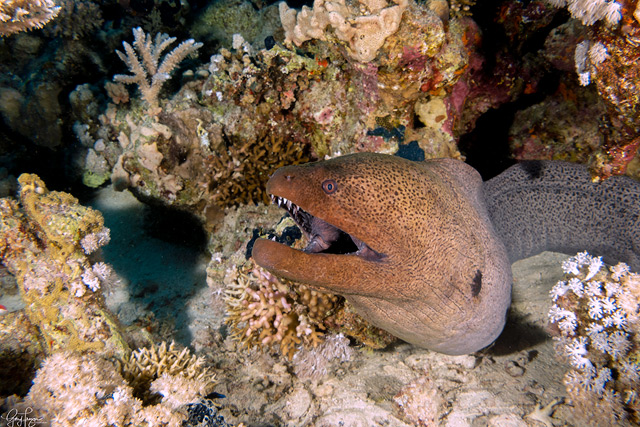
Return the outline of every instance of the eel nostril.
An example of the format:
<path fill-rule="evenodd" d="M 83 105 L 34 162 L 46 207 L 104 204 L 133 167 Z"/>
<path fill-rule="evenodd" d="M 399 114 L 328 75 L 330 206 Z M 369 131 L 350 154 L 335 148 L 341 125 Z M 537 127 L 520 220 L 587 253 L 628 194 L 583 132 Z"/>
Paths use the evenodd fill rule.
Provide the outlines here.
<path fill-rule="evenodd" d="M 285 175 L 285 179 L 288 181 L 294 180 L 292 179 L 294 178 L 293 175 Z"/>

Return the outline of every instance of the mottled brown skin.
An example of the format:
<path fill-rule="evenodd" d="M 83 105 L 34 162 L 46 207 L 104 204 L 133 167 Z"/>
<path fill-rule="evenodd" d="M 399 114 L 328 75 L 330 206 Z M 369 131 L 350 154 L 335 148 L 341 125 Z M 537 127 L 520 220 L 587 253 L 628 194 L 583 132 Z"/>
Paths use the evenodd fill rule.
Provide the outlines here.
<path fill-rule="evenodd" d="M 476 351 L 492 343 L 502 331 L 510 301 L 512 278 L 507 254 L 491 223 L 483 199 L 481 178 L 475 170 L 461 161 L 446 159 L 416 162 L 382 154 L 362 153 L 321 162 L 279 169 L 268 182 L 267 192 L 290 200 L 308 212 L 356 237 L 384 256 L 379 260 L 371 260 L 355 254 L 341 255 L 303 252 L 269 240 L 256 240 L 252 256 L 257 263 L 277 275 L 345 296 L 361 315 L 375 325 L 410 343 L 447 354 L 464 354 Z M 328 195 L 321 184 L 332 178 L 338 188 Z"/>

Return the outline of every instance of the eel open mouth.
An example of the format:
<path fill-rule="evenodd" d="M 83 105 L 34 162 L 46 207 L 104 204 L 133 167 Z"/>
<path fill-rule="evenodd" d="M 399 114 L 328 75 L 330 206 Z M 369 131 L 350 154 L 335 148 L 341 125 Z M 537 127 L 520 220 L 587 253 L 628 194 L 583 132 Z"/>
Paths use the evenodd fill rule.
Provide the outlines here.
<path fill-rule="evenodd" d="M 305 235 L 309 241 L 303 252 L 312 253 L 349 254 L 358 256 L 371 261 L 379 261 L 386 257 L 385 255 L 374 250 L 361 240 L 315 216 L 304 210 L 288 199 L 274 195 L 270 195 L 272 202 L 287 211 L 295 222 Z"/>

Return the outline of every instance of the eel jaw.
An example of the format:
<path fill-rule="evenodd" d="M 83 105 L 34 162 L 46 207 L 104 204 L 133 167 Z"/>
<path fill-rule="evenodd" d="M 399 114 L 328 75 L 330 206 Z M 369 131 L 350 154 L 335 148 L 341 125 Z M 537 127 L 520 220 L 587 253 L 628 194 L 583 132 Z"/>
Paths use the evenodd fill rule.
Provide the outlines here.
<path fill-rule="evenodd" d="M 313 215 L 286 198 L 271 194 L 270 196 L 273 203 L 286 210 L 305 235 L 309 241 L 306 247 L 303 251 L 309 254 L 323 253 L 345 255 L 354 255 L 369 261 L 380 261 L 386 257 L 386 255 L 376 251 L 363 241 L 331 224 Z"/>

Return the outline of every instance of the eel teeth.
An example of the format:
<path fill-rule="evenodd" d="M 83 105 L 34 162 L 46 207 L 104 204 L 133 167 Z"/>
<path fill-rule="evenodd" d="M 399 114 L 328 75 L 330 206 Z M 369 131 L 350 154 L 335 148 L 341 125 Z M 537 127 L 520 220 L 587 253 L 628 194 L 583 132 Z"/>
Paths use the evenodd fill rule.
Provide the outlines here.
<path fill-rule="evenodd" d="M 298 225 L 302 229 L 309 234 L 311 232 L 311 228 L 310 221 L 313 216 L 309 214 L 301 208 L 294 203 L 287 199 L 283 197 L 273 195 L 269 195 L 273 203 L 278 205 L 280 208 L 284 208 Z"/>
<path fill-rule="evenodd" d="M 286 198 L 273 195 L 270 195 L 272 202 L 276 204 L 280 207 L 286 209 L 291 215 L 291 216 L 295 218 L 298 212 L 299 208 L 298 206 Z"/>

